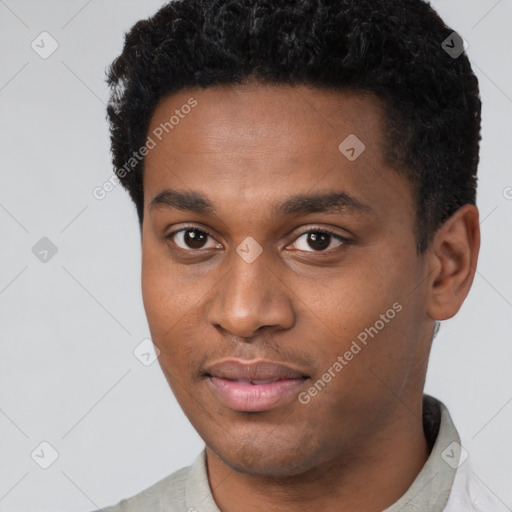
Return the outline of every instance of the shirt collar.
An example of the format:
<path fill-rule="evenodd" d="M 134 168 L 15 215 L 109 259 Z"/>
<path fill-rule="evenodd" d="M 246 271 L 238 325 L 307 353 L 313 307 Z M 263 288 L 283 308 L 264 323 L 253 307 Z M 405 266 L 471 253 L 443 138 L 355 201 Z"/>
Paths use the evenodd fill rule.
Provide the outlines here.
<path fill-rule="evenodd" d="M 438 400 L 428 395 L 424 395 L 423 406 L 423 422 L 427 441 L 433 444 L 429 458 L 418 475 L 404 495 L 384 512 L 423 512 L 427 510 L 431 512 L 442 512 L 446 505 L 452 488 L 461 451 L 460 438 L 449 413 L 445 405 Z"/>

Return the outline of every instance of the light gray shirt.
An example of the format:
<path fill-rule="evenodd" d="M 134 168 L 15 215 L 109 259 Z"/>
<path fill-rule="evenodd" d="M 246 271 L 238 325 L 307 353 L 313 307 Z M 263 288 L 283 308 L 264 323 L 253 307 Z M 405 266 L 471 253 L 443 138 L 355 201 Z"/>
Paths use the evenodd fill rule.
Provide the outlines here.
<path fill-rule="evenodd" d="M 511 510 L 504 506 L 482 486 L 472 479 L 466 452 L 461 446 L 459 436 L 447 408 L 435 398 L 424 395 L 423 420 L 426 437 L 432 449 L 429 458 L 416 478 L 404 495 L 383 512 L 498 512 Z M 104 508 L 102 512 L 221 512 L 214 500 L 208 480 L 205 449 L 203 449 L 192 465 L 179 470 L 131 498 L 123 500 L 113 507 Z"/>

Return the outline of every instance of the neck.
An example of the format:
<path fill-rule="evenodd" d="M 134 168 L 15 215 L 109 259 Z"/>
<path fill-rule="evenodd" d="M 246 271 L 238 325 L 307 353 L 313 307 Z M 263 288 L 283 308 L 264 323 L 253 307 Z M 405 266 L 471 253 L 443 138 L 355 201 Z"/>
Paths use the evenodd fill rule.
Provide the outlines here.
<path fill-rule="evenodd" d="M 346 460 L 344 453 L 336 451 L 331 459 L 303 473 L 287 477 L 260 477 L 237 472 L 224 463 L 213 451 L 206 447 L 209 483 L 218 508 L 224 512 L 260 512 L 266 510 L 289 512 L 307 508 L 313 511 L 330 510 L 380 512 L 395 503 L 408 489 L 428 459 L 429 451 L 423 428 L 421 400 L 416 407 L 401 407 L 390 422 L 379 425 L 378 431 L 358 441 L 357 457 Z"/>

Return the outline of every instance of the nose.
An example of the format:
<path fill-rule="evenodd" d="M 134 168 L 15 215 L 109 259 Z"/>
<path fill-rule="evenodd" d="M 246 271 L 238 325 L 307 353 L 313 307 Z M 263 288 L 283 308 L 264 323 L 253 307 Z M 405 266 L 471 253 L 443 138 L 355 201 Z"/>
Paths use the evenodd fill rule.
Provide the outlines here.
<path fill-rule="evenodd" d="M 289 329 L 294 325 L 295 317 L 289 290 L 275 270 L 271 269 L 266 257 L 262 254 L 256 260 L 249 263 L 235 253 L 232 257 L 233 261 L 229 269 L 216 288 L 216 292 L 212 297 L 208 310 L 208 322 L 212 325 L 219 327 L 238 337 L 250 338 L 260 329 L 264 327 L 278 329 Z"/>

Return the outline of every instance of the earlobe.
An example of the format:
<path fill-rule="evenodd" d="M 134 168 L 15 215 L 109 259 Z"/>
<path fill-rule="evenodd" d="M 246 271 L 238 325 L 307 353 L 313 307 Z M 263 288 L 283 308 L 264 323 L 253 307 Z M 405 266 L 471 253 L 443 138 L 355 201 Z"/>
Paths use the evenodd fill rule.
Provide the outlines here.
<path fill-rule="evenodd" d="M 429 281 L 427 314 L 434 320 L 444 320 L 452 317 L 458 312 L 470 289 L 475 275 L 480 243 L 479 214 L 475 205 L 464 205 L 451 216 L 438 230 L 435 234 L 429 250 L 429 258 L 431 262 L 431 273 Z"/>

